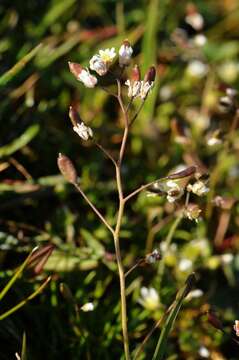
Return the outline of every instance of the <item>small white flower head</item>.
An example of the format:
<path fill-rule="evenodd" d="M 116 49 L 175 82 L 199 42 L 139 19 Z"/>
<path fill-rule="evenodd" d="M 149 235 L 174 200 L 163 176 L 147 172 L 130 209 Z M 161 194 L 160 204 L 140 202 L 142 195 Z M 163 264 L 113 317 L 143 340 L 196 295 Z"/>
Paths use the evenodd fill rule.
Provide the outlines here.
<path fill-rule="evenodd" d="M 235 323 L 233 327 L 236 333 L 236 336 L 239 336 L 239 320 L 235 320 Z"/>
<path fill-rule="evenodd" d="M 222 144 L 222 140 L 214 136 L 210 137 L 207 141 L 207 145 L 211 147 L 218 146 L 216 145 L 220 145 Z"/>
<path fill-rule="evenodd" d="M 184 212 L 185 217 L 192 221 L 192 220 L 196 220 L 194 221 L 198 222 L 201 211 L 201 210 L 197 204 L 189 204 L 186 208 Z"/>
<path fill-rule="evenodd" d="M 175 202 L 177 200 L 182 197 L 182 196 L 184 192 L 183 188 L 180 187 L 178 183 L 172 180 L 170 180 L 166 182 L 167 200 L 171 203 Z"/>
<path fill-rule="evenodd" d="M 146 81 L 141 81 L 140 94 L 141 99 L 144 100 L 145 100 L 147 96 L 152 89 L 154 85 L 154 82 L 153 81 L 149 82 L 150 81 L 144 82 Z"/>
<path fill-rule="evenodd" d="M 224 265 L 229 265 L 233 260 L 233 254 L 229 253 L 228 253 L 221 255 L 221 260 Z"/>
<path fill-rule="evenodd" d="M 73 130 L 84 140 L 86 141 L 93 137 L 93 132 L 91 128 L 86 126 L 82 121 L 81 123 L 77 123 L 76 126 L 73 126 Z"/>
<path fill-rule="evenodd" d="M 184 258 L 185 259 L 181 259 L 178 265 L 179 270 L 183 272 L 186 272 L 191 270 L 192 268 L 192 261 L 188 259 Z"/>
<path fill-rule="evenodd" d="M 141 87 L 141 81 L 135 81 L 127 80 L 124 84 L 128 86 L 128 97 L 131 98 L 135 98 L 139 96 L 140 95 Z"/>
<path fill-rule="evenodd" d="M 115 48 L 110 48 L 112 49 L 99 50 L 99 54 L 95 55 L 91 58 L 89 63 L 90 65 L 90 69 L 95 71 L 101 76 L 105 75 L 107 72 L 111 63 L 112 63 L 113 59 L 116 55 L 115 50 Z"/>
<path fill-rule="evenodd" d="M 210 353 L 208 349 L 204 346 L 201 346 L 198 351 L 199 355 L 203 358 L 208 358 L 210 357 Z"/>
<path fill-rule="evenodd" d="M 200 289 L 197 289 L 190 291 L 186 298 L 188 300 L 199 298 L 203 296 L 203 291 Z"/>
<path fill-rule="evenodd" d="M 91 75 L 88 69 L 87 68 L 85 69 L 79 64 L 71 62 L 68 62 L 71 73 L 75 76 L 77 80 L 81 81 L 86 87 L 91 88 L 95 87 L 95 86 L 97 83 L 97 79 L 95 76 Z"/>
<path fill-rule="evenodd" d="M 94 310 L 94 304 L 91 302 L 89 302 L 87 303 L 82 306 L 81 307 L 80 309 L 85 312 L 89 312 Z"/>
<path fill-rule="evenodd" d="M 146 263 L 149 264 L 154 264 L 157 260 L 158 262 L 161 258 L 161 255 L 158 249 L 154 249 L 152 253 L 146 255 L 145 260 Z"/>
<path fill-rule="evenodd" d="M 152 311 L 156 310 L 159 306 L 159 297 L 158 293 L 155 288 L 151 287 L 150 288 L 144 287 L 142 287 L 140 291 L 141 296 L 138 301 L 139 303 L 147 309 Z"/>
<path fill-rule="evenodd" d="M 208 70 L 208 66 L 199 60 L 191 60 L 188 65 L 186 70 L 189 76 L 190 76 L 193 78 L 202 78 L 207 74 Z"/>
<path fill-rule="evenodd" d="M 197 12 L 192 12 L 194 13 L 188 14 L 185 18 L 185 22 L 191 26 L 194 30 L 198 31 L 202 30 L 202 29 L 204 25 L 204 20 L 201 14 Z"/>
<path fill-rule="evenodd" d="M 197 34 L 193 39 L 194 46 L 195 44 L 197 47 L 201 47 L 205 45 L 207 41 L 207 37 L 206 39 L 205 35 L 201 34 Z"/>
<path fill-rule="evenodd" d="M 191 192 L 198 196 L 202 196 L 206 195 L 209 191 L 209 190 L 208 186 L 207 188 L 203 181 L 199 180 L 192 184 L 194 185 L 190 184 L 187 187 L 187 191 Z"/>
<path fill-rule="evenodd" d="M 131 58 L 133 53 L 133 49 L 128 41 L 129 40 L 125 40 L 121 46 L 119 50 L 119 64 L 121 67 L 126 66 L 128 66 L 130 63 Z"/>

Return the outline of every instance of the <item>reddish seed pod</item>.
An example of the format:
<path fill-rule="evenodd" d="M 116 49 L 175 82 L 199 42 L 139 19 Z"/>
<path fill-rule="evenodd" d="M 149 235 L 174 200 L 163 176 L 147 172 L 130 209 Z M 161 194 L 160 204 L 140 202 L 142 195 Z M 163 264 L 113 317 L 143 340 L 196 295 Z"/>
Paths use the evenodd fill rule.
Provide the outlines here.
<path fill-rule="evenodd" d="M 156 70 L 154 66 L 151 66 L 147 71 L 145 75 L 144 80 L 145 82 L 149 82 L 150 83 L 154 81 L 156 76 Z"/>
<path fill-rule="evenodd" d="M 59 154 L 57 161 L 58 167 L 61 173 L 65 178 L 67 181 L 73 184 L 76 184 L 77 182 L 77 173 L 75 168 L 71 160 L 66 156 L 60 153 Z"/>
<path fill-rule="evenodd" d="M 196 173 L 197 167 L 195 166 L 190 166 L 183 170 L 173 174 L 168 175 L 167 178 L 170 179 L 177 179 L 187 177 L 192 175 Z"/>
<path fill-rule="evenodd" d="M 80 64 L 72 62 L 68 62 L 69 68 L 71 73 L 78 79 L 79 76 L 83 68 L 82 67 Z"/>
<path fill-rule="evenodd" d="M 73 125 L 73 126 L 77 126 L 77 124 L 81 122 L 80 116 L 79 115 L 76 109 L 72 106 L 70 106 L 69 109 L 69 116 L 71 121 Z"/>
<path fill-rule="evenodd" d="M 141 77 L 140 69 L 138 65 L 135 65 L 132 70 L 131 77 L 132 81 L 140 81 Z"/>

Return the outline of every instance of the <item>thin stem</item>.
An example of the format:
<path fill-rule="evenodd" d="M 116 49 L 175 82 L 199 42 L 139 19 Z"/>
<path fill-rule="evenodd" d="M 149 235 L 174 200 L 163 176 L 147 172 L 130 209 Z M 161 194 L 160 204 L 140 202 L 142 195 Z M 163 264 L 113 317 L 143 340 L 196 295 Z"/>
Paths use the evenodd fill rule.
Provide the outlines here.
<path fill-rule="evenodd" d="M 134 270 L 144 262 L 144 259 L 141 259 L 135 263 L 125 274 L 125 278 Z"/>
<path fill-rule="evenodd" d="M 129 124 L 130 128 L 134 122 L 137 118 L 139 114 L 142 109 L 146 99 L 146 97 L 141 103 L 138 109 L 132 119 L 130 120 Z"/>
<path fill-rule="evenodd" d="M 158 179 L 151 182 L 147 184 L 141 186 L 125 197 L 125 200 L 126 202 L 130 199 L 136 195 L 140 192 L 147 189 L 147 188 L 151 186 L 155 183 L 159 181 L 163 181 L 167 179 L 167 177 L 163 177 L 165 178 Z"/>
<path fill-rule="evenodd" d="M 108 150 L 105 149 L 102 145 L 95 141 L 96 142 L 94 142 L 97 147 L 104 153 L 106 157 L 110 159 L 115 166 L 116 166 L 116 162 L 115 160 Z"/>
<path fill-rule="evenodd" d="M 121 80 L 117 79 L 118 93 L 118 101 L 122 111 L 124 117 L 125 125 L 124 133 L 120 149 L 118 161 L 115 168 L 116 170 L 116 183 L 118 192 L 119 200 L 119 207 L 117 216 L 117 220 L 114 232 L 114 241 L 116 257 L 118 269 L 120 284 L 121 310 L 121 319 L 123 336 L 124 350 L 126 360 L 130 360 L 129 344 L 127 322 L 127 306 L 126 301 L 125 278 L 124 271 L 121 254 L 120 245 L 120 232 L 124 211 L 125 203 L 121 175 L 121 166 L 126 146 L 127 139 L 128 135 L 128 116 L 125 109 L 121 96 L 121 86 L 120 81 Z"/>
<path fill-rule="evenodd" d="M 111 92 L 106 88 L 103 86 L 101 86 L 99 87 L 109 95 L 114 97 L 117 98 L 117 95 Z"/>
<path fill-rule="evenodd" d="M 110 231 L 114 236 L 114 231 L 113 229 L 104 217 L 98 210 L 91 201 L 88 197 L 76 182 L 74 185 L 78 191 L 79 191 L 82 196 L 92 209 L 105 225 Z"/>

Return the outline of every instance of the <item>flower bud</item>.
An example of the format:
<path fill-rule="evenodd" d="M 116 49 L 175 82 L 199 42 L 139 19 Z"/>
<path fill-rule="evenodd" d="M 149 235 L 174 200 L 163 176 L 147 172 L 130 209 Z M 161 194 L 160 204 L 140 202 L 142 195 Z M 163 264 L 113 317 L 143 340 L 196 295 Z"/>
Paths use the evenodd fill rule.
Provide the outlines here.
<path fill-rule="evenodd" d="M 126 66 L 128 66 L 130 63 L 131 57 L 133 53 L 133 50 L 128 40 L 125 40 L 121 46 L 119 50 L 119 64 L 121 67 Z"/>
<path fill-rule="evenodd" d="M 72 62 L 68 62 L 69 68 L 71 73 L 78 79 L 79 79 L 80 73 L 81 73 L 83 69 L 81 65 L 77 63 Z"/>
<path fill-rule="evenodd" d="M 140 69 L 138 65 L 135 65 L 132 70 L 131 75 L 131 79 L 133 82 L 137 82 L 140 81 L 141 77 Z"/>
<path fill-rule="evenodd" d="M 156 70 L 154 66 L 151 66 L 146 73 L 144 78 L 144 82 L 150 82 L 148 83 L 154 82 L 156 75 Z"/>
<path fill-rule="evenodd" d="M 67 181 L 73 184 L 77 183 L 77 173 L 75 168 L 71 160 L 66 156 L 60 153 L 59 154 L 57 161 L 58 167 L 61 173 Z"/>

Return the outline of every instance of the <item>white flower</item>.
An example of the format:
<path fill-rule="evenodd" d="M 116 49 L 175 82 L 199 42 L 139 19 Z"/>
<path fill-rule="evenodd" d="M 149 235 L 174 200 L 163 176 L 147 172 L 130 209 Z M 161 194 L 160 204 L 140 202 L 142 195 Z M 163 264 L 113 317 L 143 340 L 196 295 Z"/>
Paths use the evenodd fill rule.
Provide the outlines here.
<path fill-rule="evenodd" d="M 175 181 L 171 180 L 170 180 L 166 182 L 167 192 L 167 200 L 171 203 L 175 202 L 175 200 L 179 199 L 183 195 L 184 191 Z"/>
<path fill-rule="evenodd" d="M 184 212 L 185 217 L 187 217 L 190 221 L 195 220 L 197 223 L 201 212 L 201 210 L 197 204 L 189 204 L 186 208 Z"/>
<path fill-rule="evenodd" d="M 184 258 L 186 259 L 181 259 L 179 263 L 178 267 L 180 271 L 185 272 L 191 270 L 192 266 L 192 261 L 188 259 Z"/>
<path fill-rule="evenodd" d="M 233 254 L 229 253 L 227 253 L 222 255 L 221 254 L 221 259 L 222 263 L 226 265 L 230 264 L 233 260 Z"/>
<path fill-rule="evenodd" d="M 207 141 L 207 145 L 211 147 L 212 146 L 218 145 L 222 144 L 222 140 L 217 138 L 218 137 L 210 137 Z"/>
<path fill-rule="evenodd" d="M 17 353 L 15 353 L 15 356 L 17 360 L 21 360 L 21 358 L 19 354 Z"/>
<path fill-rule="evenodd" d="M 155 262 L 160 260 L 161 258 L 160 251 L 159 253 L 158 249 L 154 249 L 152 253 L 146 255 L 145 260 L 146 263 L 151 264 L 155 263 Z"/>
<path fill-rule="evenodd" d="M 91 59 L 89 63 L 90 65 L 90 69 L 95 71 L 101 76 L 105 75 L 106 74 L 108 70 L 108 66 L 106 62 L 103 61 L 99 55 L 94 55 Z"/>
<path fill-rule="evenodd" d="M 210 353 L 208 349 L 204 346 L 202 346 L 200 347 L 198 352 L 200 356 L 204 358 L 208 358 L 210 357 Z"/>
<path fill-rule="evenodd" d="M 208 193 L 209 192 L 209 188 L 205 186 L 205 185 L 202 181 L 198 180 L 198 181 L 193 184 L 194 185 L 189 184 L 187 187 L 187 190 L 192 192 L 198 196 L 202 196 Z"/>
<path fill-rule="evenodd" d="M 207 38 L 202 34 L 198 34 L 194 37 L 193 42 L 196 46 L 201 47 L 205 45 L 207 41 Z"/>
<path fill-rule="evenodd" d="M 119 50 L 119 62 L 120 66 L 128 66 L 130 62 L 132 54 L 133 54 L 133 50 L 128 41 L 124 41 Z"/>
<path fill-rule="evenodd" d="M 90 65 L 90 69 L 95 71 L 101 76 L 105 75 L 107 73 L 109 66 L 113 59 L 116 55 L 115 50 L 115 48 L 110 48 L 112 49 L 99 50 L 99 54 L 95 55 L 91 58 L 89 63 Z"/>
<path fill-rule="evenodd" d="M 187 73 L 192 77 L 201 78 L 205 76 L 207 74 L 208 70 L 208 66 L 202 62 L 198 60 L 192 60 L 188 65 L 186 71 L 187 69 Z"/>
<path fill-rule="evenodd" d="M 187 23 L 193 27 L 193 29 L 197 30 L 198 31 L 202 29 L 204 25 L 204 20 L 201 14 L 196 12 L 193 13 L 188 15 L 185 18 L 186 23 Z"/>
<path fill-rule="evenodd" d="M 88 139 L 93 137 L 93 132 L 91 128 L 86 126 L 82 121 L 81 123 L 77 123 L 77 125 L 73 127 L 73 129 L 82 139 L 87 141 Z"/>
<path fill-rule="evenodd" d="M 155 288 L 151 287 L 150 288 L 144 287 L 142 287 L 140 291 L 141 296 L 138 302 L 147 309 L 152 311 L 157 309 L 159 306 L 159 297 L 158 293 Z"/>
<path fill-rule="evenodd" d="M 93 311 L 94 309 L 94 304 L 92 302 L 88 302 L 90 303 L 87 303 L 82 306 L 81 307 L 80 309 L 85 312 Z"/>
<path fill-rule="evenodd" d="M 153 81 L 149 82 L 141 81 L 140 96 L 143 101 L 147 96 L 149 92 L 150 92 L 154 85 L 154 82 Z"/>
<path fill-rule="evenodd" d="M 239 320 L 235 320 L 235 325 L 233 327 L 236 333 L 236 336 L 239 336 Z"/>
<path fill-rule="evenodd" d="M 80 80 L 86 87 L 91 88 L 95 87 L 95 86 L 97 83 L 97 78 L 94 76 L 90 74 L 88 69 L 82 69 L 82 70 L 78 76 L 78 80 Z"/>
<path fill-rule="evenodd" d="M 131 98 L 133 97 L 134 98 L 138 97 L 140 95 L 141 85 L 141 81 L 133 81 L 127 80 L 124 84 L 128 86 L 128 97 Z"/>
<path fill-rule="evenodd" d="M 189 300 L 201 297 L 202 295 L 203 297 L 203 291 L 200 289 L 194 289 L 196 290 L 192 290 L 191 293 L 190 291 L 187 297 L 185 298 L 188 300 Z"/>
<path fill-rule="evenodd" d="M 99 55 L 103 61 L 107 63 L 111 63 L 116 55 L 115 49 L 114 47 L 110 49 L 108 48 L 104 50 L 99 50 Z"/>

